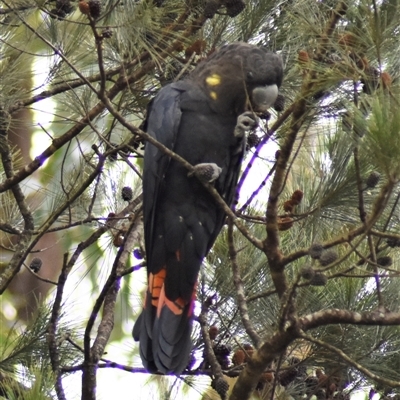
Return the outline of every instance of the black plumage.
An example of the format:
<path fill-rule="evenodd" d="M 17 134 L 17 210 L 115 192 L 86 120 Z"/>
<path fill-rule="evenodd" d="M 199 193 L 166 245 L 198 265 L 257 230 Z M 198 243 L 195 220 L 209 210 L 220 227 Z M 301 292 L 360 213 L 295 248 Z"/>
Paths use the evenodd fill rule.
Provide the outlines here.
<path fill-rule="evenodd" d="M 140 341 L 140 354 L 145 368 L 151 372 L 180 373 L 187 365 L 192 344 L 190 339 L 197 278 L 202 261 L 212 246 L 223 225 L 225 214 L 201 182 L 199 174 L 189 174 L 187 169 L 151 144 L 146 144 L 144 160 L 143 187 L 144 221 L 148 279 L 149 283 L 143 311 L 136 323 L 133 332 L 134 339 Z M 274 103 L 282 80 L 282 62 L 280 57 L 261 48 L 244 43 L 234 43 L 222 47 L 203 62 L 184 80 L 166 85 L 150 103 L 145 128 L 150 135 L 195 166 L 202 163 L 201 172 L 209 164 L 213 185 L 228 205 L 232 204 L 246 141 L 245 132 L 256 119 L 250 113 L 242 114 L 250 110 L 263 112 Z"/>

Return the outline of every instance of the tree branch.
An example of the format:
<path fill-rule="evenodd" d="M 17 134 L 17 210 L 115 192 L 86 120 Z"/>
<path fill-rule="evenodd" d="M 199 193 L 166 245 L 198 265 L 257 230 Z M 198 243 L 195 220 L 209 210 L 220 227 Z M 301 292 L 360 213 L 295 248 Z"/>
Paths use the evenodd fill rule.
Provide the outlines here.
<path fill-rule="evenodd" d="M 242 322 L 247 334 L 248 334 L 256 348 L 260 347 L 261 342 L 261 338 L 257 333 L 249 317 L 246 299 L 243 282 L 240 275 L 240 271 L 239 267 L 237 263 L 237 252 L 234 245 L 233 236 L 233 225 L 231 220 L 229 218 L 228 223 L 228 237 L 229 255 L 232 271 L 234 284 L 236 289 L 237 301 L 238 307 Z"/>
<path fill-rule="evenodd" d="M 387 379 L 375 374 L 348 356 L 341 350 L 336 347 L 329 344 L 321 340 L 316 339 L 311 336 L 301 332 L 300 336 L 304 339 L 319 346 L 323 347 L 335 354 L 339 356 L 342 360 L 356 369 L 366 376 L 383 385 L 395 388 L 400 386 L 400 382 Z"/>

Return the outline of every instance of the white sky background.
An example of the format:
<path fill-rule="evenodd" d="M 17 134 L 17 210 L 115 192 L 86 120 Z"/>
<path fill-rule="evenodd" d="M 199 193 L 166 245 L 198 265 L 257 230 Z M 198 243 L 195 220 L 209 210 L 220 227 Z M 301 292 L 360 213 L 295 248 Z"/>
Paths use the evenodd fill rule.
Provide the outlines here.
<path fill-rule="evenodd" d="M 160 395 L 156 385 L 146 383 L 149 375 L 136 374 L 111 368 L 97 370 L 97 394 L 98 400 L 103 400 L 116 398 L 120 400 L 141 398 L 146 399 L 159 399 Z M 64 300 L 68 305 L 74 305 L 80 312 L 79 318 L 85 319 L 89 317 L 93 305 L 91 301 L 82 301 L 82 299 L 91 299 L 93 289 L 89 279 L 85 279 L 86 268 L 80 268 L 73 271 L 68 280 Z M 36 158 L 52 141 L 41 128 L 39 124 L 46 129 L 50 126 L 53 117 L 52 113 L 55 103 L 50 99 L 45 99 L 34 105 L 35 112 L 34 117 L 34 122 L 37 127 L 37 132 L 33 135 L 31 156 Z M 242 191 L 242 201 L 254 191 L 263 180 L 273 164 L 277 145 L 270 142 L 264 149 L 257 161 L 253 165 L 250 175 L 245 184 Z M 132 365 L 132 354 L 137 346 L 129 335 L 126 343 L 113 343 L 106 347 L 107 354 L 103 357 L 109 360 L 126 365 Z M 66 377 L 63 381 L 68 400 L 81 399 L 81 373 L 76 373 Z M 46 89 L 43 85 L 47 77 L 49 62 L 49 58 L 39 58 L 34 66 L 35 87 L 39 88 L 38 93 Z M 131 283 L 136 282 L 136 287 L 130 287 L 132 301 L 139 295 L 146 277 L 144 269 L 140 272 L 135 272 Z M 176 400 L 187 398 L 194 400 L 201 399 L 201 395 L 192 389 L 190 394 L 175 396 Z M 365 399 L 365 392 L 360 392 L 353 395 L 352 399 L 358 400 Z M 127 321 L 124 331 L 129 334 L 133 326 L 134 321 Z M 256 199 L 266 200 L 267 196 L 266 188 L 264 188 Z M 142 366 L 138 357 L 133 366 L 138 367 Z M 208 383 L 204 382 L 200 387 L 207 387 Z M 243 165 L 246 166 L 251 153 Z M 102 240 L 109 240 L 109 238 L 102 238 Z"/>

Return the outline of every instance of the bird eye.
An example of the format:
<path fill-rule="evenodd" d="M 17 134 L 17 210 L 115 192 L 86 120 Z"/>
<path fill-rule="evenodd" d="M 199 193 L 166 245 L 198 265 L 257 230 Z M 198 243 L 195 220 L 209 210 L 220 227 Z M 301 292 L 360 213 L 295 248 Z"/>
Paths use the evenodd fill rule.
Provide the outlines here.
<path fill-rule="evenodd" d="M 247 80 L 252 80 L 254 76 L 253 72 L 249 71 L 248 73 L 247 71 Z"/>

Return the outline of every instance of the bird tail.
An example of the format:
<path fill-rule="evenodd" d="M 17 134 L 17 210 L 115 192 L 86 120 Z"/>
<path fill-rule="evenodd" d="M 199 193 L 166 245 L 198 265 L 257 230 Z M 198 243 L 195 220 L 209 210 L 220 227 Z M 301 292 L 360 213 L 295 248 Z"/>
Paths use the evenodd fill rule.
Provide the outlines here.
<path fill-rule="evenodd" d="M 135 340 L 140 342 L 140 355 L 145 369 L 151 372 L 160 372 L 164 374 L 178 374 L 182 372 L 188 364 L 192 343 L 191 338 L 193 311 L 196 292 L 196 287 L 194 288 L 192 297 L 189 302 L 185 301 L 180 298 L 173 300 L 168 299 L 165 293 L 164 278 L 165 280 L 165 272 L 160 271 L 158 274 L 149 276 L 149 287 L 146 293 L 145 305 L 141 314 L 135 324 L 133 330 L 133 336 Z"/>

